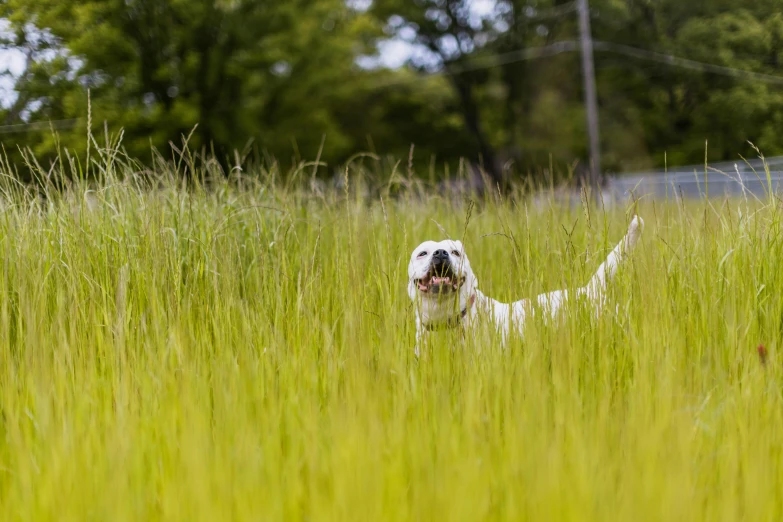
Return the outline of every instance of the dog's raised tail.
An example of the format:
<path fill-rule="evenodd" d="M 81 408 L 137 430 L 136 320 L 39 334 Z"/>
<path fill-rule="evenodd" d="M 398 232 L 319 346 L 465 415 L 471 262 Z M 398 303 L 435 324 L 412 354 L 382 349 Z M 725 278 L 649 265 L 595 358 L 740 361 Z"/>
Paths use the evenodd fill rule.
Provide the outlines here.
<path fill-rule="evenodd" d="M 607 283 L 613 279 L 619 265 L 623 260 L 633 249 L 641 236 L 644 226 L 643 220 L 639 216 L 634 216 L 630 224 L 626 235 L 608 256 L 604 263 L 602 263 L 585 288 L 586 293 L 589 299 L 600 303 L 602 299 Z"/>

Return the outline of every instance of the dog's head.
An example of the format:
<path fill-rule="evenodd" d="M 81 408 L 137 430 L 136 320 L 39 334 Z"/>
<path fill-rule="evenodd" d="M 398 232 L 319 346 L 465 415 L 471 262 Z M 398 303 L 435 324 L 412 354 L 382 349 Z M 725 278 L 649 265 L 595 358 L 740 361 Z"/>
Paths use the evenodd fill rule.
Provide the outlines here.
<path fill-rule="evenodd" d="M 414 302 L 420 299 L 431 306 L 439 302 L 452 304 L 456 298 L 462 305 L 473 293 L 476 286 L 476 281 L 461 241 L 444 240 L 439 242 L 431 241 L 426 241 L 419 245 L 412 253 L 408 270 L 409 283 L 408 288 L 409 295 Z"/>

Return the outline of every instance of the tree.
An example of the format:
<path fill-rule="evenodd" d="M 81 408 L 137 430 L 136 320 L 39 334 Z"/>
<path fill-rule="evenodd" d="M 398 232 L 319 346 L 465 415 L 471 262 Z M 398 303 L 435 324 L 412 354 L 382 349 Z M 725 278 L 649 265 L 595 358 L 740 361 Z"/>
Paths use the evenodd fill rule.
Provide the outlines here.
<path fill-rule="evenodd" d="M 665 152 L 670 165 L 698 163 L 704 160 L 705 141 L 709 140 L 708 153 L 711 161 L 737 158 L 747 140 L 752 140 L 770 155 L 783 151 L 776 137 L 781 131 L 781 87 L 748 77 L 742 70 L 779 76 L 783 75 L 778 59 L 781 49 L 779 3 L 771 0 L 755 0 L 739 4 L 724 1 L 691 3 L 668 0 L 649 2 L 641 0 L 603 1 L 597 4 L 601 10 L 594 26 L 598 39 L 738 70 L 735 76 L 721 75 L 694 67 L 685 68 L 643 60 L 638 57 L 605 52 L 600 55 L 599 90 L 605 103 L 602 107 L 604 126 L 612 136 L 606 141 L 613 145 L 613 162 L 616 167 L 648 166 L 642 163 L 661 165 Z"/>
<path fill-rule="evenodd" d="M 84 118 L 87 114 L 87 88 L 92 92 L 92 120 L 99 125 L 105 119 L 113 129 L 125 128 L 125 144 L 132 155 L 148 157 L 150 143 L 164 148 L 169 140 L 177 142 L 198 125 L 190 140 L 191 148 L 210 148 L 223 158 L 255 137 L 258 148 L 283 157 L 294 151 L 314 159 L 325 135 L 324 158 L 337 159 L 353 153 L 352 135 L 335 118 L 336 107 L 351 100 L 352 85 L 344 81 L 355 73 L 354 61 L 363 32 L 375 30 L 364 14 L 348 8 L 342 0 L 276 2 L 271 0 L 9 0 L 2 5 L 0 15 L 9 19 L 16 34 L 16 47 L 30 47 L 28 71 L 16 83 L 20 94 L 16 106 L 6 113 L 6 121 L 17 121 L 23 113 L 30 120 Z M 54 143 L 50 136 L 27 140 L 41 154 L 51 153 Z M 32 33 L 47 36 L 42 40 L 56 53 L 45 53 L 28 45 Z M 65 144 L 74 147 L 84 142 L 83 131 L 64 136 Z"/>
<path fill-rule="evenodd" d="M 190 148 L 212 152 L 229 168 L 238 150 L 292 165 L 317 158 L 334 165 L 363 150 L 405 157 L 414 143 L 417 159 L 456 163 L 460 157 L 479 159 L 495 185 L 507 183 L 507 165 L 513 164 L 526 175 L 550 169 L 550 163 L 568 167 L 587 157 L 579 60 L 576 51 L 576 16 L 568 0 L 501 0 L 479 3 L 468 0 L 375 0 L 366 11 L 340 0 L 5 0 L 0 3 L 0 17 L 9 20 L 11 32 L 0 44 L 21 50 L 28 66 L 16 82 L 18 99 L 0 115 L 5 124 L 81 118 L 77 127 L 59 137 L 69 149 L 85 148 L 88 88 L 91 94 L 93 130 L 125 128 L 125 148 L 133 157 L 149 157 L 149 144 L 164 150 L 192 132 Z M 747 75 L 741 70 L 782 77 L 783 19 L 779 0 L 684 2 L 677 0 L 591 0 L 601 130 L 603 166 L 616 171 L 669 164 L 696 163 L 704 159 L 704 140 L 709 140 L 709 160 L 734 158 L 751 139 L 769 155 L 782 152 L 783 96 L 779 80 Z M 356 62 L 384 38 L 404 39 L 419 49 L 404 70 L 366 70 Z M 40 157 L 55 157 L 56 139 L 37 128 L 35 132 L 0 136 L 7 152 L 17 145 L 31 146 Z M 672 55 L 734 70 L 723 75 L 697 64 L 661 58 Z"/>
<path fill-rule="evenodd" d="M 481 56 L 484 46 L 495 36 L 496 30 L 487 18 L 472 11 L 470 0 L 417 0 L 413 2 L 402 0 L 376 0 L 373 8 L 376 15 L 389 21 L 389 29 L 398 35 L 406 33 L 412 35 L 409 40 L 421 45 L 430 51 L 430 56 L 412 64 L 423 71 L 435 65 L 443 67 L 459 99 L 465 126 L 474 138 L 482 160 L 482 164 L 494 183 L 501 186 L 505 184 L 495 149 L 489 137 L 483 121 L 478 91 L 489 79 L 486 70 L 463 70 L 466 59 Z"/>

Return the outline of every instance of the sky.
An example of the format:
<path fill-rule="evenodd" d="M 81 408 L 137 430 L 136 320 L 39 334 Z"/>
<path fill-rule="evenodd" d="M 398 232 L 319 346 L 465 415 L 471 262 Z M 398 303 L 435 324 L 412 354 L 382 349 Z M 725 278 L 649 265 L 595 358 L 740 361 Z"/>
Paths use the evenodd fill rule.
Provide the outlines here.
<path fill-rule="evenodd" d="M 426 51 L 406 41 L 402 38 L 394 38 L 381 42 L 378 46 L 378 56 L 359 61 L 360 65 L 367 66 L 380 66 L 395 69 L 401 67 L 412 57 L 421 53 L 426 53 Z M 473 15 L 479 18 L 484 18 L 490 15 L 493 11 L 496 4 L 496 0 L 471 0 L 471 8 Z"/>
<path fill-rule="evenodd" d="M 378 43 L 378 55 L 374 57 L 363 57 L 358 60 L 359 65 L 363 67 L 383 67 L 395 69 L 401 67 L 412 57 L 425 51 L 401 38 L 394 38 Z M 21 52 L 14 50 L 0 50 L 0 92 L 0 107 L 7 107 L 15 100 L 16 95 L 13 89 L 13 77 L 17 76 L 24 70 L 24 56 Z M 475 16 L 484 17 L 490 14 L 494 8 L 496 0 L 471 0 L 471 8 Z M 370 4 L 371 0 L 348 0 L 356 7 L 367 9 Z M 7 24 L 6 20 L 0 20 L 0 33 L 7 31 Z"/>
<path fill-rule="evenodd" d="M 13 50 L 0 50 L 0 80 L 0 106 L 7 107 L 15 98 L 15 94 L 13 91 L 13 79 L 6 74 L 1 74 L 7 71 L 10 75 L 15 76 L 19 75 L 24 69 L 24 56 L 21 52 Z M 5 20 L 0 20 L 0 34 L 7 32 L 8 24 Z"/>

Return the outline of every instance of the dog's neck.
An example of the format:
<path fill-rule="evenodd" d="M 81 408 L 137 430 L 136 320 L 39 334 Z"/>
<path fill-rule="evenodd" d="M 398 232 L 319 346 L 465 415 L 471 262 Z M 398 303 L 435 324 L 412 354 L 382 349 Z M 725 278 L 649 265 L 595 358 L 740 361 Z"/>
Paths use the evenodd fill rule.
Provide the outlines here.
<path fill-rule="evenodd" d="M 459 327 L 463 322 L 476 302 L 476 294 L 474 291 L 467 300 L 465 307 L 460 312 L 458 315 L 447 318 L 446 321 L 436 322 L 431 322 L 423 324 L 424 328 L 428 331 L 447 329 L 451 329 Z"/>

